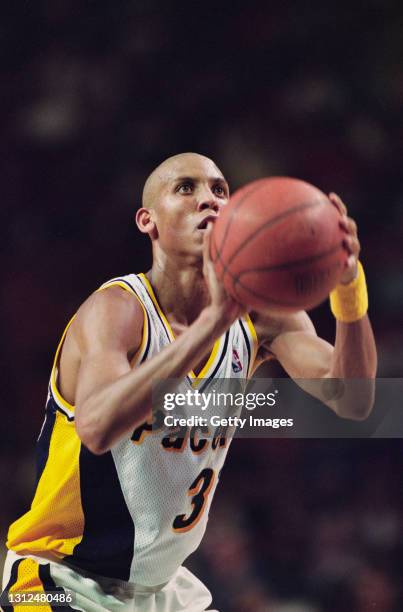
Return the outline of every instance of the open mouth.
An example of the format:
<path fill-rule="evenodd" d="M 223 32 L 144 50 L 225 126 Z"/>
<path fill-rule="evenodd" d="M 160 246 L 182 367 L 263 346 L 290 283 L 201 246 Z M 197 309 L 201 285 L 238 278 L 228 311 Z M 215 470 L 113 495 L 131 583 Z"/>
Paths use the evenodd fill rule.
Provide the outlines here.
<path fill-rule="evenodd" d="M 197 227 L 197 229 L 202 230 L 208 229 L 207 228 L 208 224 L 210 221 L 213 222 L 217 219 L 217 215 L 209 215 L 202 220 Z"/>

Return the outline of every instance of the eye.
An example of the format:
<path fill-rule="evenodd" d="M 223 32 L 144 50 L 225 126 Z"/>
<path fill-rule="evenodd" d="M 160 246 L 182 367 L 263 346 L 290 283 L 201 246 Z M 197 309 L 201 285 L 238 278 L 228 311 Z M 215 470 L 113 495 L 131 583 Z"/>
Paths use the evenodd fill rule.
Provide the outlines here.
<path fill-rule="evenodd" d="M 226 191 L 224 187 L 220 184 L 217 184 L 213 186 L 213 191 L 217 196 L 221 197 L 225 197 L 226 195 Z"/>
<path fill-rule="evenodd" d="M 179 185 L 177 189 L 177 192 L 185 195 L 188 194 L 192 193 L 193 189 L 193 184 L 190 182 L 184 182 Z"/>

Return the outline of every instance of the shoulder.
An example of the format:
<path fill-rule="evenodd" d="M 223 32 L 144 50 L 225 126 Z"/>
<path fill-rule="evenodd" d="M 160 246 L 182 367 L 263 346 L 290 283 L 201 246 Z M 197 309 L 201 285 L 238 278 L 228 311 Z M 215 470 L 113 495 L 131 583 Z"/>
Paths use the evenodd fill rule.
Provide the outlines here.
<path fill-rule="evenodd" d="M 82 349 L 86 349 L 90 346 L 96 349 L 104 346 L 124 349 L 128 351 L 140 344 L 144 320 L 144 311 L 142 305 L 137 297 L 120 287 L 113 286 L 93 293 L 81 306 L 78 311 L 73 325 L 72 332 L 78 345 Z"/>

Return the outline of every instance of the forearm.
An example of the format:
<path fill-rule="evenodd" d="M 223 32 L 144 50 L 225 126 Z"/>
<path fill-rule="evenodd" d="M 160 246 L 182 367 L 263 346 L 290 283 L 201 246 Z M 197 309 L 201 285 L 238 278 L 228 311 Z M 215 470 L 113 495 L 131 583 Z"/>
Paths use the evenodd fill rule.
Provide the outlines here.
<path fill-rule="evenodd" d="M 375 342 L 370 322 L 367 315 L 361 319 L 352 323 L 345 323 L 337 321 L 336 337 L 335 346 L 332 354 L 328 377 L 334 380 L 334 399 L 326 402 L 340 417 L 358 420 L 366 419 L 372 409 L 375 393 L 375 380 L 377 365 L 377 356 Z"/>
<path fill-rule="evenodd" d="M 125 435 L 129 433 L 138 425 L 151 417 L 153 381 L 184 377 L 211 347 L 211 343 L 226 330 L 221 322 L 220 314 L 216 308 L 208 307 L 201 312 L 197 320 L 172 343 L 148 361 L 92 394 L 77 408 L 76 427 L 80 437 L 93 453 L 100 454 L 108 450 Z"/>
<path fill-rule="evenodd" d="M 336 319 L 336 337 L 328 377 L 335 379 L 343 379 L 343 392 L 339 396 L 335 409 L 340 416 L 349 418 L 362 419 L 367 417 L 373 406 L 375 390 L 375 379 L 377 367 L 377 356 L 375 342 L 370 322 L 366 313 L 368 306 L 368 296 L 363 268 L 358 261 L 358 272 L 355 278 L 346 285 L 340 285 L 332 292 L 330 301 L 332 311 Z"/>
<path fill-rule="evenodd" d="M 334 378 L 375 378 L 377 367 L 377 352 L 374 337 L 368 315 L 366 315 L 361 319 L 352 323 L 336 322 L 336 338 L 329 373 L 329 377 Z"/>

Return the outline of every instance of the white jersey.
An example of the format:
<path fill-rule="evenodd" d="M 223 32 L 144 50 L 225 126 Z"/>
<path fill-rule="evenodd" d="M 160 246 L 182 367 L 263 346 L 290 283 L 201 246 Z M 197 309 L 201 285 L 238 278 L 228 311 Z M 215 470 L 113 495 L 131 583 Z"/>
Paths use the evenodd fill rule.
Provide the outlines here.
<path fill-rule="evenodd" d="M 151 423 L 140 424 L 130 437 L 119 442 L 105 455 L 95 456 L 82 445 L 74 429 L 74 408 L 62 398 L 57 388 L 57 359 L 56 355 L 47 404 L 47 416 L 38 441 L 38 488 L 30 511 L 10 527 L 8 546 L 19 554 L 45 554 L 88 572 L 151 587 L 168 582 L 186 558 L 198 547 L 206 528 L 210 506 L 230 442 L 220 435 L 203 437 L 203 431 L 188 427 L 168 436 L 166 430 L 159 434 L 151 430 Z M 256 336 L 249 316 L 235 322 L 225 334 L 217 340 L 207 361 L 198 377 L 191 371 L 182 384 L 182 389 L 192 389 L 197 378 L 205 392 L 212 378 L 233 378 L 246 379 L 253 363 L 257 348 Z M 143 337 L 135 362 L 135 367 L 154 356 L 175 339 L 174 335 L 145 275 L 130 275 L 110 280 L 102 286 L 102 291 L 117 284 L 132 293 L 142 304 L 144 315 Z M 61 469 L 65 476 L 58 478 L 56 472 Z"/>

